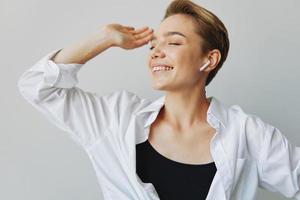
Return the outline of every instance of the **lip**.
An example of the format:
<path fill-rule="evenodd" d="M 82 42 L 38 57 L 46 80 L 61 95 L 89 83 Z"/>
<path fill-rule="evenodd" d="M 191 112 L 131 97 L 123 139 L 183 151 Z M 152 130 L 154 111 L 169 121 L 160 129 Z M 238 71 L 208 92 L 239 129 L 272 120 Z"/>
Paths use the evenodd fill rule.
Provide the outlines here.
<path fill-rule="evenodd" d="M 152 71 L 151 73 L 155 75 L 158 74 L 162 74 L 169 73 L 169 71 L 165 71 L 163 70 L 161 71 Z M 171 71 L 171 70 L 170 69 L 170 71 Z"/>
<path fill-rule="evenodd" d="M 151 73 L 155 75 L 156 74 L 163 74 L 168 73 L 174 69 L 174 68 L 173 66 L 171 70 L 162 70 L 154 71 L 152 67 L 151 72 Z"/>
<path fill-rule="evenodd" d="M 166 64 L 158 63 L 154 63 L 156 64 L 152 64 L 151 67 L 152 69 L 157 66 L 171 67 L 173 69 L 175 68 L 171 66 Z"/>

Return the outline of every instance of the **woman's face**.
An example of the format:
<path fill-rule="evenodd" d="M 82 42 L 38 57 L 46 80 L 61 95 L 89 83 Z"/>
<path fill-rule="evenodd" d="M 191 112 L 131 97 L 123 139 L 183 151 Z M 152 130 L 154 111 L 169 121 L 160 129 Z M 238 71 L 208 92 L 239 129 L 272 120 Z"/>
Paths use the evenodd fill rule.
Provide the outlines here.
<path fill-rule="evenodd" d="M 195 22 L 188 16 L 180 14 L 176 14 L 165 19 L 160 25 L 159 29 L 154 32 L 152 40 L 150 42 L 151 45 L 148 63 L 151 73 L 154 88 L 162 90 L 175 91 L 187 89 L 191 89 L 191 87 L 204 87 L 198 82 L 204 81 L 204 73 L 200 73 L 199 68 L 208 60 L 203 60 L 202 56 L 201 45 L 202 44 L 201 37 L 195 33 Z M 172 70 L 153 71 L 153 66 L 165 65 L 172 66 Z"/>

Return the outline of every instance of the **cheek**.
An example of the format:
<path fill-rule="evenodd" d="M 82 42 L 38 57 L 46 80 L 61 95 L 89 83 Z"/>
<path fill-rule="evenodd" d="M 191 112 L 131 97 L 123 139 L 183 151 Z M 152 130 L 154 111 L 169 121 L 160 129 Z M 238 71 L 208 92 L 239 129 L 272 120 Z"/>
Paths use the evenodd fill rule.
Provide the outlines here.
<path fill-rule="evenodd" d="M 181 49 L 177 51 L 176 51 L 172 54 L 171 54 L 173 59 L 175 60 L 176 64 L 178 64 L 180 66 L 184 66 L 184 67 L 193 65 L 194 60 L 193 56 L 193 52 L 192 52 L 188 49 Z"/>
<path fill-rule="evenodd" d="M 176 74 L 183 78 L 185 80 L 189 79 L 194 76 L 197 75 L 198 64 L 197 63 L 199 59 L 196 53 L 191 51 L 191 49 L 187 50 L 183 50 L 175 52 L 177 53 L 172 54 L 172 58 L 173 58 L 175 62 L 173 63 L 179 68 L 176 70 Z"/>

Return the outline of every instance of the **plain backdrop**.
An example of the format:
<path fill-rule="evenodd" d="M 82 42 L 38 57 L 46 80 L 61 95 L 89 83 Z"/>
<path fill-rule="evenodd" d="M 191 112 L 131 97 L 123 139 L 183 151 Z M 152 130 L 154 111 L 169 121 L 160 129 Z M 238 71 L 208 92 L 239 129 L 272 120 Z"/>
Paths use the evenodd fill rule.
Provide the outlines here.
<path fill-rule="evenodd" d="M 1 66 L 0 131 L 0 199 L 15 200 L 94 200 L 102 199 L 102 193 L 97 183 L 95 174 L 86 154 L 62 131 L 51 124 L 22 98 L 17 88 L 17 80 L 23 72 L 52 50 L 64 47 L 85 37 L 102 25 L 110 23 L 120 23 L 138 28 L 146 25 L 156 29 L 158 28 L 169 0 L 118 0 L 102 1 L 32 0 L 23 1 L 11 0 L 0 0 L 0 48 Z M 300 42 L 300 2 L 296 0 L 247 0 L 243 1 L 237 0 L 199 0 L 194 2 L 198 3 L 214 13 L 223 21 L 228 30 L 231 44 L 227 60 L 215 78 L 207 88 L 207 96 L 216 96 L 226 105 L 239 104 L 246 112 L 260 116 L 265 121 L 280 129 L 293 145 L 300 146 L 300 66 L 299 62 Z M 147 68 L 147 58 L 149 51 L 149 44 L 137 49 L 129 50 L 110 48 L 86 64 L 78 74 L 79 82 L 78 86 L 88 91 L 96 92 L 100 94 L 120 89 L 126 89 L 153 100 L 160 96 L 163 92 L 152 89 L 150 72 Z M 278 194 L 259 189 L 258 199 L 280 200 L 285 198 Z"/>

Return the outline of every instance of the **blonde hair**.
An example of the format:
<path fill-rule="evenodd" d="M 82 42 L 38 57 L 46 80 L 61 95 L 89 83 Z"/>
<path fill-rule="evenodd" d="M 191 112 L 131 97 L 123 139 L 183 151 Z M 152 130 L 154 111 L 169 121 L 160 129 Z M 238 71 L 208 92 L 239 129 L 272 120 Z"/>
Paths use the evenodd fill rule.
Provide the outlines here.
<path fill-rule="evenodd" d="M 173 0 L 169 5 L 166 10 L 163 20 L 170 16 L 177 14 L 184 14 L 190 16 L 195 20 L 197 25 L 196 32 L 199 36 L 203 38 L 204 42 L 201 48 L 204 54 L 207 54 L 210 50 L 217 49 L 221 52 L 221 58 L 218 64 L 209 74 L 206 80 L 206 87 L 210 83 L 217 73 L 222 66 L 227 57 L 230 45 L 227 30 L 221 20 L 215 15 L 213 13 L 189 0 Z"/>

